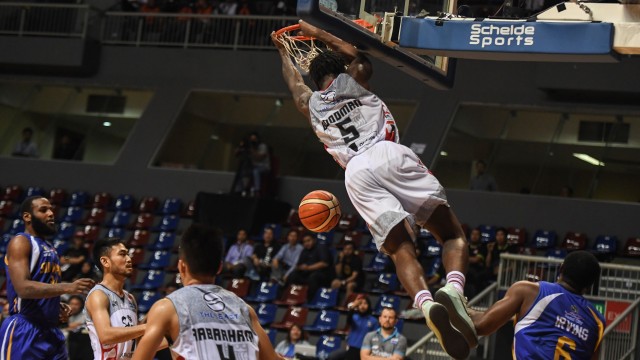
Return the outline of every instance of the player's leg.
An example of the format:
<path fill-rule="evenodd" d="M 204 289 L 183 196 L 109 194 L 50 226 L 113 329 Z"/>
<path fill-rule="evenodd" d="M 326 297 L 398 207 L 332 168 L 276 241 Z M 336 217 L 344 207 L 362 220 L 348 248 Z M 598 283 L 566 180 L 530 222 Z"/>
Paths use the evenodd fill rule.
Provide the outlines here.
<path fill-rule="evenodd" d="M 468 248 L 464 232 L 457 218 L 449 206 L 440 204 L 433 212 L 424 225 L 443 245 L 443 251 L 442 258 L 444 267 L 447 272 L 447 284 L 435 294 L 435 300 L 447 307 L 452 324 L 463 334 L 471 347 L 477 346 L 477 335 L 467 309 L 464 293 L 465 276 L 468 266 Z"/>
<path fill-rule="evenodd" d="M 431 294 L 428 289 L 423 269 L 417 260 L 417 256 L 414 244 L 407 221 L 402 221 L 392 228 L 382 245 L 381 250 L 388 254 L 396 265 L 396 270 L 399 280 L 405 288 L 414 298 L 414 302 L 423 312 L 429 328 L 433 331 L 445 351 L 451 356 L 457 359 L 467 358 L 469 351 L 469 347 L 465 338 L 462 334 L 452 327 L 446 308 L 440 304 L 433 301 Z"/>

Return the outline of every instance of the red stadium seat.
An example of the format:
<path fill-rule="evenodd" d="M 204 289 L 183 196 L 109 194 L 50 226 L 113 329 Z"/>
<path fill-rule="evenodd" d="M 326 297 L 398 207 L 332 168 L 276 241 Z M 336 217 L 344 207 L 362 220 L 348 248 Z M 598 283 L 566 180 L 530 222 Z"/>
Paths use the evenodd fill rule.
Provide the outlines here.
<path fill-rule="evenodd" d="M 58 188 L 54 189 L 51 189 L 49 193 L 49 201 L 54 205 L 62 206 L 66 205 L 67 199 L 67 193 L 64 189 Z"/>
<path fill-rule="evenodd" d="M 248 278 L 237 278 L 235 279 L 231 279 L 226 287 L 227 290 L 235 294 L 241 298 L 245 298 L 249 293 L 251 282 Z"/>
<path fill-rule="evenodd" d="M 107 209 L 110 205 L 111 201 L 111 195 L 105 192 L 99 192 L 94 195 L 91 204 L 90 202 L 90 207 L 95 208 Z"/>
<path fill-rule="evenodd" d="M 154 213 L 158 210 L 159 202 L 158 198 L 154 197 L 145 197 L 141 199 L 137 209 L 137 212 L 142 213 Z"/>
<path fill-rule="evenodd" d="M 622 249 L 622 255 L 627 257 L 640 258 L 640 237 L 633 238 L 633 237 L 627 240 L 623 248 Z"/>
<path fill-rule="evenodd" d="M 574 232 L 568 232 L 565 237 L 560 247 L 565 249 L 569 252 L 577 250 L 582 250 L 586 249 L 587 243 L 587 238 L 586 234 L 582 233 Z"/>
<path fill-rule="evenodd" d="M 360 248 L 361 244 L 361 240 L 363 236 L 361 232 L 355 230 L 345 233 L 344 235 L 341 239 L 336 245 L 337 250 L 338 249 L 342 249 L 346 243 L 352 243 L 354 246 L 356 250 Z"/>
<path fill-rule="evenodd" d="M 146 230 L 139 229 L 134 231 L 129 239 L 128 243 L 128 247 L 133 248 L 142 248 L 146 247 L 149 241 L 151 234 L 150 232 Z"/>
<path fill-rule="evenodd" d="M 85 242 L 89 243 L 93 243 L 95 241 L 99 238 L 100 228 L 96 225 L 86 225 L 83 230 L 84 234 L 84 238 Z"/>
<path fill-rule="evenodd" d="M 129 251 L 129 256 L 131 257 L 132 261 L 132 266 L 137 267 L 144 262 L 145 254 L 145 250 L 142 248 L 130 248 Z"/>
<path fill-rule="evenodd" d="M 337 229 L 345 232 L 354 230 L 358 224 L 359 217 L 357 215 L 353 214 L 343 214 L 337 225 Z"/>
<path fill-rule="evenodd" d="M 93 225 L 99 225 L 103 224 L 106 218 L 107 212 L 105 209 L 101 208 L 92 208 L 87 216 L 83 222 L 84 224 Z"/>
<path fill-rule="evenodd" d="M 283 316 L 281 321 L 271 324 L 270 328 L 281 329 L 290 329 L 291 326 L 295 324 L 299 325 L 301 327 L 305 325 L 307 318 L 308 313 L 308 309 L 303 307 L 291 306 Z"/>
<path fill-rule="evenodd" d="M 527 233 L 524 228 L 520 228 L 510 227 L 507 231 L 507 241 L 510 245 L 520 247 L 524 246 L 527 242 Z"/>
<path fill-rule="evenodd" d="M 17 185 L 13 185 L 7 187 L 3 190 L 1 200 L 5 200 L 15 202 L 20 202 L 23 192 L 23 188 Z"/>
<path fill-rule="evenodd" d="M 12 201 L 8 200 L 1 200 L 0 203 L 0 217 L 7 218 L 13 218 L 17 209 L 17 206 Z"/>
<path fill-rule="evenodd" d="M 149 229 L 152 225 L 154 221 L 154 217 L 155 216 L 150 213 L 140 213 L 136 218 L 131 226 L 134 229 Z"/>
<path fill-rule="evenodd" d="M 308 287 L 305 285 L 298 285 L 292 284 L 287 287 L 279 300 L 274 301 L 275 304 L 282 305 L 300 305 L 306 303 L 307 297 Z"/>

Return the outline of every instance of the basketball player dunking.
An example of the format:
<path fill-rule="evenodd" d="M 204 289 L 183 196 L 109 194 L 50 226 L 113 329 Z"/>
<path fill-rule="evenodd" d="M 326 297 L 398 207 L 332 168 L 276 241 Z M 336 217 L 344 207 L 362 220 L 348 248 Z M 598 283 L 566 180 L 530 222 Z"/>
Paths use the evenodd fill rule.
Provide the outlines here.
<path fill-rule="evenodd" d="M 309 73 L 318 90 L 314 92 L 305 83 L 275 31 L 271 36 L 281 56 L 283 76 L 291 92 L 298 110 L 309 119 L 313 129 L 327 150 L 345 170 L 345 186 L 353 205 L 368 224 L 378 249 L 388 254 L 396 265 L 398 277 L 405 288 L 414 298 L 414 306 L 423 310 L 428 326 L 432 329 L 446 352 L 454 358 L 467 358 L 470 347 L 477 346 L 477 335 L 467 311 L 463 292 L 468 261 L 468 251 L 465 236 L 460 224 L 447 202 L 444 189 L 411 149 L 398 143 L 399 137 L 394 119 L 383 101 L 368 90 L 368 82 L 372 74 L 372 66 L 368 59 L 353 46 L 332 35 L 305 22 L 299 21 L 303 35 L 318 39 L 334 50 L 323 51 L 310 62 Z M 427 287 L 423 270 L 418 262 L 413 241 L 415 225 L 428 229 L 443 245 L 443 261 L 447 274 L 447 285 L 436 293 L 436 303 Z"/>
<path fill-rule="evenodd" d="M 103 280 L 91 290 L 87 298 L 84 311 L 95 359 L 131 359 L 135 346 L 135 340 L 144 334 L 145 324 L 138 325 L 137 304 L 132 294 L 123 289 L 126 279 L 130 277 L 133 271 L 132 263 L 128 250 L 121 239 L 115 238 L 101 239 L 94 244 L 93 253 L 94 262 L 103 273 Z"/>
<path fill-rule="evenodd" d="M 259 323 L 255 311 L 236 295 L 215 285 L 215 276 L 221 270 L 222 258 L 224 251 L 222 238 L 213 230 L 202 225 L 193 224 L 189 227 L 180 240 L 178 268 L 184 287 L 172 293 L 154 304 L 148 314 L 147 328 L 134 354 L 133 360 L 152 359 L 163 338 L 169 340 L 173 359 L 197 360 L 202 359 L 226 359 L 265 360 L 282 359 L 275 352 L 265 332 Z"/>
<path fill-rule="evenodd" d="M 51 243 L 45 239 L 57 233 L 52 207 L 48 199 L 38 196 L 26 198 L 20 208 L 20 213 L 25 225 L 25 232 L 16 234 L 9 242 L 5 259 L 7 278 L 7 294 L 10 316 L 2 322 L 0 333 L 2 337 L 2 345 L 0 352 L 0 359 L 50 359 L 55 360 L 68 358 L 64 336 L 58 327 L 60 320 L 67 321 L 70 307 L 63 307 L 60 301 L 60 294 L 86 294 L 94 284 L 94 280 L 83 278 L 71 283 L 60 283 L 61 273 L 57 252 Z"/>

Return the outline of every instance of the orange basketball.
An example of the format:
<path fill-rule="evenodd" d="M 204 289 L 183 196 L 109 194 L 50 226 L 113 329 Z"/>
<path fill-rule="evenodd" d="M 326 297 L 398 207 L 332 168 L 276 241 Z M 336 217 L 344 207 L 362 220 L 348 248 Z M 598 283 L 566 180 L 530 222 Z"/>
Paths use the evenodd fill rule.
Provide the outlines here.
<path fill-rule="evenodd" d="M 341 216 L 341 211 L 339 201 L 334 195 L 329 192 L 321 190 L 314 190 L 306 195 L 301 201 L 298 212 L 301 223 L 309 230 L 315 232 L 325 232 L 329 231 L 335 227 L 339 221 Z"/>

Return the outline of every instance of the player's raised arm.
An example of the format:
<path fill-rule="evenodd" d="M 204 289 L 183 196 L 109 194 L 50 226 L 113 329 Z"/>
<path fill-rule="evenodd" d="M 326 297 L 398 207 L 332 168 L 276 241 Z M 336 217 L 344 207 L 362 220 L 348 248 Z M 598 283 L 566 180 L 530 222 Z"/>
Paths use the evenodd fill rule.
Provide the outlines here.
<path fill-rule="evenodd" d="M 310 119 L 309 104 L 309 100 L 313 91 L 306 85 L 302 76 L 293 63 L 283 44 L 276 33 L 272 31 L 271 36 L 272 40 L 279 52 L 282 62 L 282 70 L 283 76 L 292 95 L 297 109 L 308 119 Z"/>
<path fill-rule="evenodd" d="M 32 299 L 49 298 L 59 296 L 63 294 L 86 294 L 96 283 L 90 279 L 79 279 L 72 283 L 64 283 L 50 284 L 31 280 L 30 260 L 31 252 L 31 242 L 24 235 L 17 235 L 9 243 L 7 250 L 6 261 L 8 265 L 8 270 L 11 281 L 18 296 L 23 299 Z"/>
<path fill-rule="evenodd" d="M 528 308 L 531 304 L 531 300 L 535 299 L 539 289 L 537 284 L 527 281 L 521 281 L 512 285 L 507 291 L 505 295 L 502 299 L 495 303 L 484 313 L 471 311 L 471 316 L 478 335 L 488 335 L 496 331 L 516 315 L 520 314 L 523 308 Z"/>
<path fill-rule="evenodd" d="M 143 335 L 145 331 L 146 325 L 139 325 L 123 327 L 115 327 L 111 325 L 109 310 L 109 298 L 101 291 L 93 291 L 88 297 L 85 305 L 86 309 L 90 316 L 101 344 L 108 345 L 121 343 L 130 340 L 135 339 Z"/>
<path fill-rule="evenodd" d="M 132 360 L 152 360 L 158 350 L 166 346 L 163 341 L 167 335 L 175 340 L 179 331 L 178 317 L 174 306 L 171 300 L 165 298 L 158 301 L 152 306 L 147 316 L 147 321 L 146 330 L 139 343 L 134 353 Z"/>

